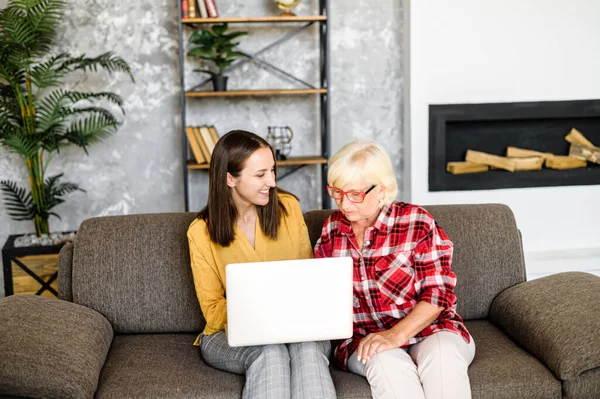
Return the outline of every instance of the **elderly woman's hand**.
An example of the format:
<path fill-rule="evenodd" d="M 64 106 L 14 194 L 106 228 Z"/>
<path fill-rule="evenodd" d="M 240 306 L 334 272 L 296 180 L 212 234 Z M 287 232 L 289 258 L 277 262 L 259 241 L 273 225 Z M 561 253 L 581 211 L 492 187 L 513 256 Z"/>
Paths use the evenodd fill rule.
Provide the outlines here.
<path fill-rule="evenodd" d="M 408 315 L 389 330 L 375 333 L 371 333 L 361 340 L 356 352 L 359 360 L 364 363 L 370 359 L 374 354 L 386 350 L 400 347 L 434 321 L 444 309 L 436 306 L 424 301 L 420 301 Z"/>
<path fill-rule="evenodd" d="M 358 360 L 364 363 L 370 359 L 375 354 L 385 350 L 398 348 L 407 341 L 397 332 L 392 329 L 385 331 L 376 333 L 372 333 L 363 338 L 356 350 L 358 358 Z"/>

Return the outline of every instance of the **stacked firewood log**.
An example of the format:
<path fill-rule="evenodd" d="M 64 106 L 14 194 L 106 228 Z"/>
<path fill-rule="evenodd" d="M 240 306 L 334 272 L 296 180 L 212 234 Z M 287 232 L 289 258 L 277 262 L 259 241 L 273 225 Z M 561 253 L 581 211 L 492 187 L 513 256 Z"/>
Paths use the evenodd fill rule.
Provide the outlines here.
<path fill-rule="evenodd" d="M 498 156 L 474 150 L 467 150 L 465 162 L 447 162 L 446 171 L 452 174 L 459 174 L 485 172 L 491 169 L 503 169 L 511 172 L 527 170 L 540 170 L 544 167 L 558 170 L 582 168 L 586 167 L 588 162 L 600 164 L 600 148 L 595 146 L 588 140 L 574 127 L 564 139 L 571 143 L 569 153 L 567 156 L 507 146 L 506 156 Z"/>

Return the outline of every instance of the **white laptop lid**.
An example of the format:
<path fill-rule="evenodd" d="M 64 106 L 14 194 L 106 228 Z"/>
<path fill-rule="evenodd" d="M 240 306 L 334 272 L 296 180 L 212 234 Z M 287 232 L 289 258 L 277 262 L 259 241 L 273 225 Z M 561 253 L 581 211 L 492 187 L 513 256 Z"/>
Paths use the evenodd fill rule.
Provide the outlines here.
<path fill-rule="evenodd" d="M 352 336 L 353 291 L 352 258 L 348 257 L 230 264 L 226 266 L 226 287 L 228 330 L 228 342 L 230 346 L 245 346 L 348 338 Z"/>

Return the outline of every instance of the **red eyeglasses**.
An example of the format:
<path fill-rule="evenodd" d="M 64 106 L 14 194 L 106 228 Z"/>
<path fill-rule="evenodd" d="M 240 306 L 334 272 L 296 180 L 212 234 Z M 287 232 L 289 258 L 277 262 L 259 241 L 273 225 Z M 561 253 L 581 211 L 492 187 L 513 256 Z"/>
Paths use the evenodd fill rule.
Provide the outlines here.
<path fill-rule="evenodd" d="M 328 193 L 330 197 L 337 200 L 341 200 L 345 194 L 348 200 L 354 203 L 360 203 L 364 202 L 366 195 L 374 189 L 377 185 L 372 185 L 368 190 L 364 192 L 356 191 L 349 191 L 347 192 L 339 188 L 332 186 L 326 186 Z"/>

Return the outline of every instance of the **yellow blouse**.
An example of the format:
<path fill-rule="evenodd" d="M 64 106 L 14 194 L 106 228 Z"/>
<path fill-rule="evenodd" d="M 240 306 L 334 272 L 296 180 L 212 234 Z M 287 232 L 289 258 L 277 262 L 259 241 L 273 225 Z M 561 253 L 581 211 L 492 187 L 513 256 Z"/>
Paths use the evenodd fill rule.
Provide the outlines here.
<path fill-rule="evenodd" d="M 265 236 L 261 229 L 257 218 L 255 230 L 255 247 L 252 247 L 239 227 L 235 224 L 235 232 L 234 241 L 227 247 L 223 247 L 210 240 L 206 223 L 200 219 L 195 219 L 188 228 L 187 235 L 189 243 L 192 272 L 197 295 L 206 323 L 203 334 L 213 334 L 226 328 L 227 322 L 225 291 L 225 268 L 227 264 L 236 263 L 300 259 L 313 257 L 313 249 L 311 245 L 306 225 L 298 202 L 293 196 L 285 194 L 278 194 L 289 215 L 283 216 L 279 229 L 277 240 L 272 240 Z M 197 338 L 195 345 L 199 342 Z"/>

